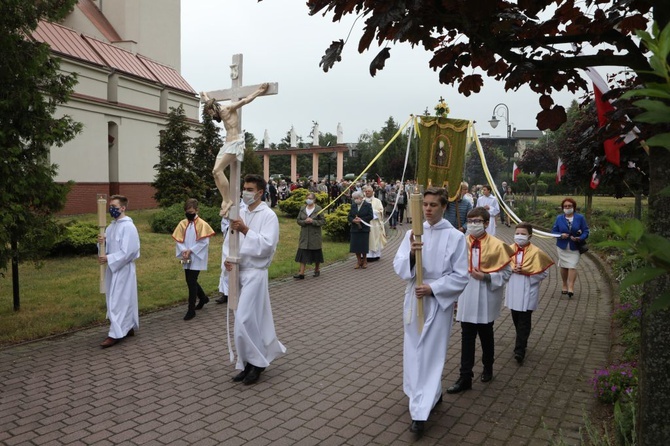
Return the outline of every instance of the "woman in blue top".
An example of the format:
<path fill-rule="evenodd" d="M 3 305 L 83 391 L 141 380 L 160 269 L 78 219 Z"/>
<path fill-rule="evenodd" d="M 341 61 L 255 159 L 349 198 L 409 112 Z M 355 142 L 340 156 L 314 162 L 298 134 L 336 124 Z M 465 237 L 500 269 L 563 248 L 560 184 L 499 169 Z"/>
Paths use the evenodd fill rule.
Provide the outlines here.
<path fill-rule="evenodd" d="M 561 234 L 557 241 L 557 247 L 562 283 L 562 295 L 567 294 L 570 299 L 574 294 L 574 285 L 577 274 L 576 268 L 580 258 L 580 254 L 577 243 L 586 241 L 590 232 L 584 216 L 576 212 L 577 208 L 576 202 L 571 198 L 566 198 L 560 203 L 564 214 L 558 215 L 552 229 L 552 233 Z"/>

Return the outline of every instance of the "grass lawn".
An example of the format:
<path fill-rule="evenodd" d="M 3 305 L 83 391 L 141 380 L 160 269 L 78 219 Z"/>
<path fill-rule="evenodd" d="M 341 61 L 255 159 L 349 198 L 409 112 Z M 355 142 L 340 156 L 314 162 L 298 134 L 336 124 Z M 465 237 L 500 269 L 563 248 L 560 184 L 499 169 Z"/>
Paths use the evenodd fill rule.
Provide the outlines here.
<path fill-rule="evenodd" d="M 38 269 L 31 263 L 21 263 L 19 270 L 21 308 L 19 312 L 13 312 L 11 271 L 6 271 L 4 276 L 0 278 L 0 346 L 44 337 L 98 324 L 105 324 L 105 295 L 99 292 L 99 269 L 96 256 L 47 259 Z M 187 290 L 181 266 L 176 258 L 174 241 L 169 234 L 156 234 L 150 231 L 149 219 L 156 210 L 128 211 L 139 230 L 141 243 L 140 258 L 136 261 L 138 280 L 139 308 L 141 314 L 176 305 L 183 305 L 186 312 Z M 300 229 L 295 220 L 284 217 L 279 213 L 280 241 L 269 272 L 270 279 L 289 277 L 297 272 L 298 265 L 294 261 Z M 217 293 L 221 267 L 221 255 L 222 239 L 219 228 L 214 228 L 218 234 L 211 239 L 209 251 L 209 270 L 201 273 L 199 281 L 207 294 Z M 349 256 L 347 243 L 333 243 L 324 235 L 323 250 L 326 264 L 345 259 Z M 94 213 L 75 217 L 80 220 L 98 222 Z"/>
<path fill-rule="evenodd" d="M 632 212 L 635 199 L 632 197 L 624 197 L 619 199 L 609 196 L 594 196 L 592 207 L 595 210 L 611 213 L 625 213 Z M 563 199 L 568 197 L 572 198 L 576 201 L 579 213 L 583 212 L 586 205 L 586 201 L 584 196 L 542 196 L 537 199 L 543 201 L 544 201 L 555 205 L 558 210 Z M 642 202 L 643 209 L 647 206 L 647 200 L 645 197 Z M 527 199 L 531 197 L 523 197 Z"/>

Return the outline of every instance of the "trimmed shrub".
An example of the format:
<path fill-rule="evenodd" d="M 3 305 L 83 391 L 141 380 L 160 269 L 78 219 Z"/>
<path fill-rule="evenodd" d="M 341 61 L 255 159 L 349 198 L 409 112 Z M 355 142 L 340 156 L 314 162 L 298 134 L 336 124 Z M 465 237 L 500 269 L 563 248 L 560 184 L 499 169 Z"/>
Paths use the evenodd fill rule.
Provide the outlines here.
<path fill-rule="evenodd" d="M 348 241 L 350 237 L 350 226 L 347 218 L 351 207 L 350 204 L 342 204 L 333 213 L 326 215 L 326 222 L 323 228 L 327 235 L 334 241 Z"/>
<path fill-rule="evenodd" d="M 179 222 L 185 218 L 184 205 L 183 204 L 175 204 L 167 208 L 163 208 L 157 212 L 151 217 L 150 224 L 153 232 L 160 233 L 172 234 Z M 214 231 L 220 232 L 221 218 L 219 214 L 220 207 L 212 207 L 199 205 L 198 216 L 209 223 Z"/>
<path fill-rule="evenodd" d="M 279 202 L 278 205 L 279 209 L 289 218 L 297 218 L 300 208 L 305 205 L 305 198 L 309 191 L 303 188 L 299 188 L 294 190 L 288 198 Z M 315 193 L 317 204 L 323 208 L 329 203 L 327 193 L 323 192 Z"/>
<path fill-rule="evenodd" d="M 87 223 L 73 220 L 61 226 L 61 230 L 58 239 L 49 252 L 49 256 L 87 255 L 98 253 L 97 242 L 98 228 L 96 224 L 92 223 Z"/>

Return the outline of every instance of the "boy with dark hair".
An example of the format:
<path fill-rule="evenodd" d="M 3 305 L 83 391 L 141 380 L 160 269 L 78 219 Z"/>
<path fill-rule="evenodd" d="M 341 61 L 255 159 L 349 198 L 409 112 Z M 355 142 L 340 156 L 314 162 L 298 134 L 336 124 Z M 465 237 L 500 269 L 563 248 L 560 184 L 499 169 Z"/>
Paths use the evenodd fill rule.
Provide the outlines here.
<path fill-rule="evenodd" d="M 458 299 L 456 320 L 461 323 L 462 341 L 460 375 L 455 384 L 447 389 L 447 393 L 452 394 L 471 389 L 472 385 L 476 338 L 479 336 L 482 349 L 482 360 L 484 368 L 480 378 L 482 382 L 489 382 L 493 378 L 494 344 L 493 326 L 495 319 L 499 316 L 502 304 L 504 287 L 512 273 L 510 265 L 511 257 L 514 253 L 511 247 L 495 237 L 488 234 L 486 228 L 490 223 L 491 216 L 485 208 L 477 207 L 468 213 L 466 238 L 469 262 L 468 261 L 469 280 L 465 289 Z"/>
<path fill-rule="evenodd" d="M 515 253 L 512 257 L 512 263 L 513 273 L 506 288 L 505 297 L 505 305 L 510 309 L 516 332 L 516 338 L 514 352 L 514 357 L 519 364 L 523 363 L 526 354 L 527 344 L 531 329 L 531 316 L 533 311 L 537 309 L 539 297 L 540 282 L 548 276 L 548 268 L 554 264 L 553 260 L 540 249 L 530 242 L 533 230 L 531 224 L 522 222 L 516 226 L 514 238 L 515 242 L 511 246 Z"/>
<path fill-rule="evenodd" d="M 201 309 L 210 300 L 197 281 L 200 271 L 207 270 L 208 256 L 208 250 L 210 239 L 215 233 L 208 223 L 197 216 L 198 208 L 198 200 L 191 198 L 186 201 L 184 208 L 186 218 L 181 220 L 171 236 L 176 241 L 176 256 L 182 264 L 189 293 L 188 302 L 188 310 L 183 320 L 193 319 L 196 315 L 195 310 Z M 197 306 L 196 299 L 200 299 Z"/>
<path fill-rule="evenodd" d="M 260 175 L 248 174 L 244 179 L 242 198 L 246 208 L 240 210 L 239 218 L 230 220 L 230 230 L 239 232 L 239 303 L 235 312 L 234 341 L 237 352 L 236 368 L 241 371 L 232 380 L 236 382 L 242 382 L 247 385 L 256 383 L 259 379 L 262 371 L 275 359 L 285 353 L 286 349 L 277 338 L 272 314 L 268 284 L 268 268 L 275 253 L 279 237 L 279 223 L 275 212 L 262 200 L 265 189 L 265 181 Z M 232 271 L 233 264 L 228 260 L 230 236 L 225 238 L 223 252 L 226 271 Z"/>

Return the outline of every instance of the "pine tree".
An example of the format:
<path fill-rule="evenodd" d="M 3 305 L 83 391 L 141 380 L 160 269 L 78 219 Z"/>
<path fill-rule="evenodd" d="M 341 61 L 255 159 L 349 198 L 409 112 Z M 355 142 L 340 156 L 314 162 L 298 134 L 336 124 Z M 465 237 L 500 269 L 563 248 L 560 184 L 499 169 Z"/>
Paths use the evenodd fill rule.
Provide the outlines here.
<path fill-rule="evenodd" d="M 152 185 L 156 190 L 154 197 L 161 207 L 168 207 L 177 203 L 182 203 L 189 198 L 203 196 L 205 186 L 203 182 L 192 170 L 190 149 L 191 143 L 191 138 L 188 134 L 190 129 L 187 123 L 183 107 L 181 105 L 177 108 L 171 107 L 168 116 L 168 123 L 165 130 L 161 132 L 160 141 L 158 148 L 160 152 L 160 162 L 153 167 L 158 171 Z"/>
<path fill-rule="evenodd" d="M 245 175 L 250 174 L 254 174 L 263 175 L 263 165 L 260 156 L 255 153 L 254 148 L 256 141 L 255 136 L 251 133 L 245 132 L 245 149 L 243 162 L 241 166 L 241 180 L 244 180 Z"/>
<path fill-rule="evenodd" d="M 60 147 L 75 136 L 82 127 L 68 116 L 53 117 L 58 105 L 67 102 L 76 82 L 76 76 L 59 73 L 59 61 L 52 57 L 48 45 L 34 42 L 29 37 L 40 20 L 59 21 L 73 9 L 76 0 L 45 0 L 38 2 L 27 2 L 23 0 L 3 0 L 0 10 L 0 46 L 2 53 L 0 60 L 0 157 L 0 195 L 4 211 L 0 214 L 0 269 L 6 269 L 11 259 L 14 294 L 14 309 L 19 310 L 19 260 L 40 259 L 52 244 L 58 227 L 52 215 L 63 208 L 69 186 L 55 183 L 54 178 L 57 172 L 57 166 L 49 163 L 49 152 L 54 145 Z"/>
<path fill-rule="evenodd" d="M 191 161 L 192 170 L 196 175 L 204 184 L 203 196 L 197 197 L 202 204 L 210 206 L 217 206 L 221 203 L 221 198 L 213 176 L 212 172 L 216 159 L 218 153 L 223 144 L 223 140 L 220 135 L 219 129 L 214 123 L 211 117 L 204 112 L 202 116 L 203 122 L 199 130 L 199 134 L 194 140 Z"/>

